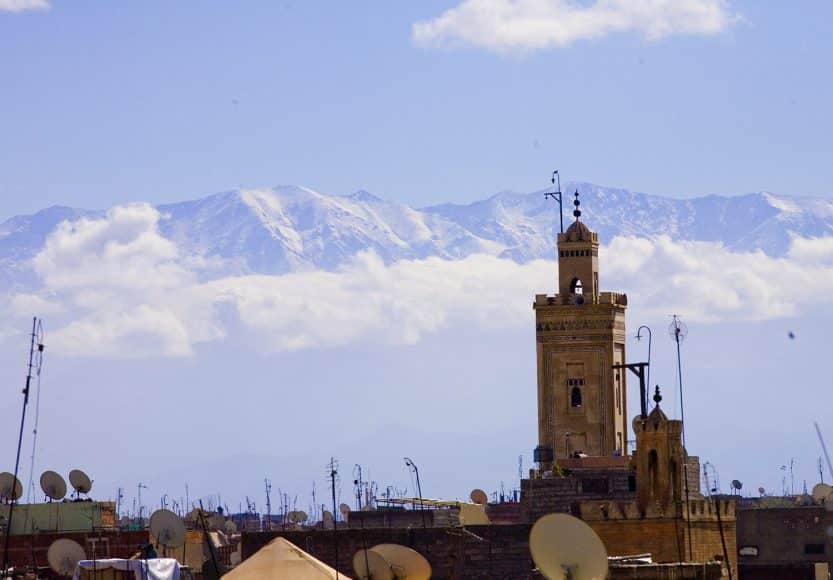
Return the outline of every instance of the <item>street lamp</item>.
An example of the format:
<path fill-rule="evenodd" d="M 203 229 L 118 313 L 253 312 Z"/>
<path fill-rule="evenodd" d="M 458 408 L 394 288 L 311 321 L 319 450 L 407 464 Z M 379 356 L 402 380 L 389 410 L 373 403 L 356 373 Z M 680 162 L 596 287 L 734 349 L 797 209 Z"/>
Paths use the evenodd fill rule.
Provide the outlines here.
<path fill-rule="evenodd" d="M 421 486 L 418 468 L 414 462 L 410 458 L 406 457 L 404 459 L 406 466 L 413 470 L 416 478 L 417 487 L 418 495 L 420 503 L 420 509 L 422 518 L 423 530 L 427 529 L 426 521 L 425 517 L 424 504 L 421 490 Z M 427 542 L 427 536 L 426 539 Z"/>

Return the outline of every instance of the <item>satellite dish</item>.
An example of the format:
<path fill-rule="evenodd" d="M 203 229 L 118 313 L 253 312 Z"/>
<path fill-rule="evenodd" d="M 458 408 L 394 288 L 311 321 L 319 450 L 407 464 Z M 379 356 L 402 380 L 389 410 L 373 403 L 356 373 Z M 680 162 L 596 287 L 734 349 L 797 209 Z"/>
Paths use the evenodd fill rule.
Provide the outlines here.
<path fill-rule="evenodd" d="M 741 490 L 743 486 L 742 482 L 736 479 L 732 480 L 731 484 L 733 489 L 739 491 Z"/>
<path fill-rule="evenodd" d="M 831 498 L 831 493 L 833 493 L 833 486 L 827 485 L 829 484 L 819 483 L 814 486 L 812 490 L 812 496 L 815 502 L 820 504 L 825 502 L 828 498 Z"/>
<path fill-rule="evenodd" d="M 488 497 L 485 491 L 481 489 L 477 488 L 471 491 L 470 496 L 471 501 L 476 504 L 480 505 L 484 505 L 488 503 Z"/>
<path fill-rule="evenodd" d="M 236 523 L 232 520 L 228 520 L 225 524 L 225 530 L 226 534 L 233 534 L 239 531 Z"/>
<path fill-rule="evenodd" d="M 67 490 L 67 486 L 63 477 L 55 471 L 45 471 L 40 478 L 40 486 L 45 495 L 52 500 L 60 500 L 65 497 Z"/>
<path fill-rule="evenodd" d="M 348 504 L 344 503 L 341 503 L 339 507 L 339 511 L 346 520 L 347 517 L 347 513 L 348 515 L 351 510 L 351 509 Z"/>
<path fill-rule="evenodd" d="M 13 501 L 19 499 L 22 494 L 22 486 L 19 480 L 11 473 L 7 472 L 0 473 L 0 500 L 7 501 Z"/>
<path fill-rule="evenodd" d="M 333 513 L 327 510 L 324 510 L 322 516 L 322 521 L 324 529 L 332 529 L 335 525 Z"/>
<path fill-rule="evenodd" d="M 62 576 L 67 577 L 72 576 L 79 561 L 86 559 L 86 554 L 82 546 L 73 540 L 62 538 L 53 542 L 50 546 L 47 553 L 47 558 L 50 568 L 56 573 Z"/>
<path fill-rule="evenodd" d="M 393 580 L 395 577 L 390 563 L 380 554 L 372 550 L 359 550 L 353 557 L 352 564 L 358 580 Z"/>
<path fill-rule="evenodd" d="M 566 578 L 573 580 L 604 580 L 607 576 L 608 569 L 607 550 L 598 535 L 583 521 L 564 513 L 554 513 L 540 517 L 532 528 L 529 541 L 532 557 L 539 570 L 550 580 L 562 580 Z"/>
<path fill-rule="evenodd" d="M 418 552 L 408 547 L 396 544 L 380 544 L 371 548 L 370 551 L 379 554 L 384 560 L 388 562 L 395 578 L 400 578 L 410 580 L 430 580 L 432 571 L 431 567 L 427 559 Z"/>
<path fill-rule="evenodd" d="M 85 472 L 79 469 L 75 469 L 69 472 L 69 480 L 71 485 L 78 494 L 87 494 L 91 491 L 92 482 Z"/>
<path fill-rule="evenodd" d="M 688 330 L 686 325 L 676 316 L 669 326 L 668 330 L 670 338 L 673 340 L 680 343 L 684 341 L 688 334 Z"/>
<path fill-rule="evenodd" d="M 175 548 L 183 546 L 185 542 L 186 530 L 185 526 L 181 518 L 172 511 L 165 509 L 160 509 L 153 512 L 150 518 L 150 529 L 151 533 L 156 539 L 157 543 L 167 548 Z"/>
<path fill-rule="evenodd" d="M 758 490 L 759 494 L 762 496 L 764 495 L 766 490 L 765 489 L 764 487 L 759 487 Z"/>

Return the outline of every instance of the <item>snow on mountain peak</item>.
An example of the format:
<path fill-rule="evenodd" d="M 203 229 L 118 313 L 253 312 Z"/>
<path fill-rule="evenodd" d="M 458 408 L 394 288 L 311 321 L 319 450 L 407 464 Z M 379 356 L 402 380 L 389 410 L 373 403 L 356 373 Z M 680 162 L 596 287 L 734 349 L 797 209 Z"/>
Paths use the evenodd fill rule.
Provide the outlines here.
<path fill-rule="evenodd" d="M 543 196 L 544 190 L 527 194 L 507 191 L 467 204 L 445 204 L 417 209 L 361 190 L 346 196 L 330 196 L 305 187 L 285 185 L 275 187 L 233 190 L 194 200 L 157 206 L 162 218 L 158 225 L 161 234 L 176 243 L 182 256 L 224 264 L 226 273 L 281 273 L 314 268 L 335 269 L 347 263 L 356 254 L 370 249 L 386 262 L 435 256 L 452 260 L 479 253 L 503 257 L 520 262 L 555 256 L 555 240 L 559 225 L 557 205 Z M 583 216 L 606 244 L 616 235 L 656 236 L 664 235 L 683 240 L 717 241 L 736 251 L 762 250 L 771 255 L 785 255 L 794 236 L 813 237 L 833 235 L 833 200 L 775 195 L 767 192 L 731 197 L 713 195 L 688 199 L 673 199 L 582 183 L 564 183 L 563 192 L 581 191 Z M 6 268 L 0 285 L 7 285 L 22 277 L 30 260 L 42 248 L 47 236 L 64 220 L 101 217 L 104 213 L 56 206 L 28 216 L 17 216 L 0 224 L 0 263 Z M 569 202 L 565 198 L 564 227 L 571 221 Z"/>

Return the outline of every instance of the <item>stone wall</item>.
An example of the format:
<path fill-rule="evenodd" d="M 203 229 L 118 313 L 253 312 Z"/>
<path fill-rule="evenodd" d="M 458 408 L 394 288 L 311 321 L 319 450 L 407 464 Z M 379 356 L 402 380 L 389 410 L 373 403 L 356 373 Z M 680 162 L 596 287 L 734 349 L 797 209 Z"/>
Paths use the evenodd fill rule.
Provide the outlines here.
<path fill-rule="evenodd" d="M 578 504 L 582 501 L 599 500 L 626 501 L 635 499 L 635 473 L 631 469 L 593 469 L 572 471 L 568 477 L 561 477 L 526 479 L 521 480 L 521 515 L 524 522 L 532 523 L 542 516 L 553 512 L 566 513 L 579 516 Z"/>

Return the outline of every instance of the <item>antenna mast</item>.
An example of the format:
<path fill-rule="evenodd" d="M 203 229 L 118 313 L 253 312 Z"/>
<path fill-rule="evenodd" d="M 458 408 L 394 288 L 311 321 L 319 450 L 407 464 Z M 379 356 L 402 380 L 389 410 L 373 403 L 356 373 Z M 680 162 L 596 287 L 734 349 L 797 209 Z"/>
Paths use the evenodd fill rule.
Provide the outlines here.
<path fill-rule="evenodd" d="M 353 482 L 356 490 L 357 506 L 358 511 L 362 511 L 362 492 L 363 488 L 362 473 L 362 468 L 360 464 L 355 464 L 353 473 L 355 478 Z"/>
<path fill-rule="evenodd" d="M 553 199 L 557 201 L 559 206 L 559 213 L 560 233 L 564 233 L 563 222 L 563 213 L 562 194 L 560 184 L 560 175 L 558 170 L 555 170 L 552 175 L 551 181 L 554 186 L 557 182 L 557 191 L 545 193 L 545 199 Z"/>
<path fill-rule="evenodd" d="M 686 459 L 683 464 L 684 474 L 684 487 L 686 503 L 687 516 L 688 538 L 689 558 L 693 557 L 693 551 L 691 533 L 691 526 L 688 475 L 688 462 L 686 442 L 686 427 L 684 415 L 684 409 L 683 386 L 681 364 L 681 353 L 680 344 L 686 338 L 688 331 L 686 325 L 679 319 L 678 315 L 674 314 L 672 323 L 669 328 L 669 334 L 676 344 L 678 374 L 680 401 L 680 407 L 682 426 L 682 440 L 683 448 L 686 454 Z"/>
<path fill-rule="evenodd" d="M 833 479 L 833 466 L 831 466 L 831 461 L 819 426 L 817 422 L 814 422 L 814 424 L 823 452 L 831 478 Z"/>
<path fill-rule="evenodd" d="M 328 466 L 329 476 L 331 481 L 331 485 L 333 512 L 333 529 L 334 551 L 335 559 L 334 566 L 336 573 L 336 580 L 339 578 L 338 563 L 338 537 L 337 530 L 338 526 L 336 501 L 336 484 L 338 472 L 338 463 L 332 456 Z"/>
<path fill-rule="evenodd" d="M 267 510 L 266 521 L 266 527 L 267 531 L 271 531 L 271 503 L 270 499 L 271 485 L 271 481 L 267 478 L 264 479 L 266 498 L 266 506 Z"/>
<path fill-rule="evenodd" d="M 44 347 L 43 340 L 43 331 L 41 321 L 35 316 L 33 319 L 29 353 L 28 372 L 22 393 L 24 397 L 14 471 L 14 478 L 11 483 L 14 491 L 19 471 L 20 458 L 26 414 L 32 376 L 34 368 L 40 375 Z M 9 507 L 9 511 L 5 534 L 2 563 L 3 576 L 7 575 L 8 567 L 8 555 L 14 509 L 17 500 L 13 491 Z"/>

